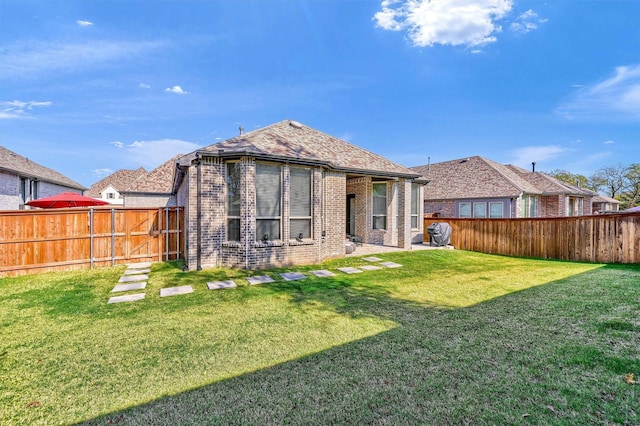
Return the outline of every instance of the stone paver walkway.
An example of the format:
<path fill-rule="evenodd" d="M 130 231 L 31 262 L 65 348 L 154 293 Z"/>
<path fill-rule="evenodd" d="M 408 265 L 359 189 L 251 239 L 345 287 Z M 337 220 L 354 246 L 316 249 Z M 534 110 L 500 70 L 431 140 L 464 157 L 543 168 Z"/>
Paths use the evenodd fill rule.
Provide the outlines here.
<path fill-rule="evenodd" d="M 149 276 L 146 274 L 140 274 L 136 275 L 123 275 L 119 280 L 120 283 L 137 282 L 148 280 Z"/>
<path fill-rule="evenodd" d="M 402 267 L 402 265 L 394 262 L 380 262 L 379 264 L 388 268 L 397 268 Z"/>
<path fill-rule="evenodd" d="M 224 281 L 208 282 L 207 285 L 208 289 L 211 290 L 222 289 L 233 288 L 237 287 L 236 283 L 234 281 L 230 280 L 229 280 Z"/>
<path fill-rule="evenodd" d="M 364 272 L 360 269 L 353 267 L 342 267 L 336 269 L 344 273 L 349 274 L 361 273 Z"/>
<path fill-rule="evenodd" d="M 323 277 L 321 278 L 328 277 L 332 277 L 336 276 L 336 274 L 328 270 L 315 270 L 309 272 L 317 277 Z"/>
<path fill-rule="evenodd" d="M 145 293 L 139 293 L 137 294 L 133 294 L 118 296 L 111 297 L 108 302 L 108 304 L 126 302 L 130 302 L 140 300 L 145 298 Z"/>
<path fill-rule="evenodd" d="M 357 267 L 360 269 L 370 271 L 383 269 L 382 267 L 374 265 L 364 265 Z"/>
<path fill-rule="evenodd" d="M 118 281 L 120 284 L 115 285 L 111 292 L 123 292 L 146 289 L 146 281 L 149 277 L 151 262 L 142 262 L 144 263 L 129 264 Z M 146 294 L 144 293 L 136 293 L 110 297 L 107 304 L 127 302 L 130 302 L 144 299 Z"/>
<path fill-rule="evenodd" d="M 121 284 L 117 285 L 113 288 L 112 292 L 120 292 L 136 290 L 141 290 L 145 288 L 146 286 L 146 282 L 142 282 L 138 283 L 126 284 Z"/>
<path fill-rule="evenodd" d="M 275 281 L 275 280 L 269 276 L 255 276 L 251 277 L 247 277 L 246 279 L 249 283 L 249 284 L 253 285 L 276 282 Z"/>
<path fill-rule="evenodd" d="M 186 285 L 184 286 L 172 287 L 168 288 L 164 288 L 160 290 L 160 297 L 165 297 L 184 294 L 192 293 L 194 288 L 190 285 Z"/>
<path fill-rule="evenodd" d="M 290 281 L 306 279 L 308 277 L 307 276 L 299 272 L 289 272 L 285 273 L 282 273 L 279 275 L 287 281 Z"/>

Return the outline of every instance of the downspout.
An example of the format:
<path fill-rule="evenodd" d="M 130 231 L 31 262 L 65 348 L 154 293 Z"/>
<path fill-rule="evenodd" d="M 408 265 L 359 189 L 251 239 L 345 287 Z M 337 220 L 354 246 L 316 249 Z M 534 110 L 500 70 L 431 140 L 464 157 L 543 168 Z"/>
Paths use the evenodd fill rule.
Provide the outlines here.
<path fill-rule="evenodd" d="M 196 270 L 202 270 L 201 261 L 201 221 L 202 217 L 201 210 L 202 203 L 201 198 L 201 161 L 198 154 L 196 153 L 195 161 L 197 169 L 197 180 L 196 184 L 197 188 L 197 219 L 196 223 L 197 243 L 196 241 L 197 249 Z"/>

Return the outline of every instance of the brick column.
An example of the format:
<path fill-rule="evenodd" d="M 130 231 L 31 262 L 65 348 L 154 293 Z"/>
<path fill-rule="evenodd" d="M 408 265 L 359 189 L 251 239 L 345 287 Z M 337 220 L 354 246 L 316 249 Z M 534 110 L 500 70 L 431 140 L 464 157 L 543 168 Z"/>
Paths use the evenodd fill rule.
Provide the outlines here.
<path fill-rule="evenodd" d="M 405 249 L 411 249 L 411 244 L 412 240 L 411 235 L 411 218 L 410 214 L 411 196 L 411 181 L 404 179 L 399 179 L 397 187 L 398 187 L 397 196 L 399 197 L 398 208 L 398 247 Z"/>

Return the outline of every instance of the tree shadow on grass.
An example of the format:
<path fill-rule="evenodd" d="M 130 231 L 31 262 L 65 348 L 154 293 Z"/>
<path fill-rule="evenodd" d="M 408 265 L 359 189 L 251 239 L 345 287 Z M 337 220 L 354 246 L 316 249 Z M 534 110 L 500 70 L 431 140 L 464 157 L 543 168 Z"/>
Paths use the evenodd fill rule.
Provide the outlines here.
<path fill-rule="evenodd" d="M 617 266 L 603 268 L 459 309 L 442 308 L 393 298 L 384 287 L 355 287 L 349 279 L 335 280 L 332 289 L 306 289 L 295 283 L 279 283 L 260 290 L 287 294 L 292 304 L 311 304 L 355 317 L 372 316 L 393 320 L 398 326 L 388 331 L 243 375 L 227 379 L 90 420 L 88 424 L 495 424 L 574 424 L 603 423 L 638 424 L 640 419 L 637 391 L 620 377 L 621 371 L 632 370 L 640 374 L 640 358 L 637 347 L 625 346 L 625 341 L 639 338 L 637 330 L 626 327 L 611 328 L 611 312 L 627 302 L 629 310 L 640 295 L 640 289 L 630 281 L 610 279 L 619 271 L 638 271 Z"/>

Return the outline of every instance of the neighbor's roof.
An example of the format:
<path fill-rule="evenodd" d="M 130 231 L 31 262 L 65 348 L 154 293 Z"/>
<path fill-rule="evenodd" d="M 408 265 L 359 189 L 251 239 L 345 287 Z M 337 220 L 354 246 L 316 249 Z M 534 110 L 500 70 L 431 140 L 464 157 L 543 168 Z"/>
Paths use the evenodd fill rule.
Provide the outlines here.
<path fill-rule="evenodd" d="M 134 170 L 124 169 L 120 169 L 97 182 L 93 184 L 89 190 L 84 194 L 90 197 L 99 198 L 102 191 L 104 191 L 109 185 L 118 191 L 122 191 L 131 184 L 139 177 L 147 173 L 143 167 Z"/>
<path fill-rule="evenodd" d="M 166 162 L 149 172 L 140 176 L 133 182 L 122 190 L 119 192 L 126 193 L 140 193 L 167 194 L 172 193 L 172 188 L 176 163 L 184 154 L 180 154 L 175 156 Z"/>
<path fill-rule="evenodd" d="M 225 157 L 234 157 L 245 155 L 265 160 L 284 161 L 290 161 L 295 163 L 323 165 L 332 169 L 348 172 L 365 174 L 414 178 L 419 177 L 416 173 L 381 156 L 322 132 L 294 121 L 285 120 L 257 130 L 231 138 L 196 151 L 184 157 L 180 164 L 187 167 L 195 155 Z"/>
<path fill-rule="evenodd" d="M 35 178 L 39 180 L 57 184 L 63 186 L 74 189 L 85 190 L 86 188 L 82 185 L 54 170 L 43 166 L 8 149 L 0 145 L 0 170 L 4 170 L 24 177 Z"/>
<path fill-rule="evenodd" d="M 540 172 L 531 172 L 513 165 L 507 165 L 507 167 L 532 184 L 541 190 L 543 194 L 547 195 L 556 194 L 576 195 L 589 196 L 589 197 L 594 196 L 594 192 L 585 188 L 580 188 L 562 181 L 558 179 Z"/>
<path fill-rule="evenodd" d="M 483 198 L 516 197 L 522 194 L 541 194 L 540 190 L 504 165 L 479 156 L 474 156 L 428 165 L 412 167 L 411 169 L 419 173 L 429 182 L 425 188 L 425 200 L 463 199 L 468 198 Z"/>
<path fill-rule="evenodd" d="M 622 202 L 613 198 L 603 195 L 599 194 L 594 196 L 592 201 L 595 203 L 601 203 L 618 204 L 622 204 Z"/>

